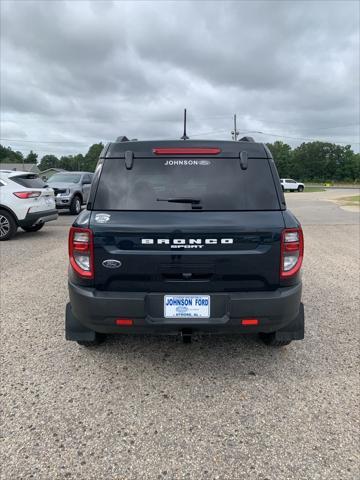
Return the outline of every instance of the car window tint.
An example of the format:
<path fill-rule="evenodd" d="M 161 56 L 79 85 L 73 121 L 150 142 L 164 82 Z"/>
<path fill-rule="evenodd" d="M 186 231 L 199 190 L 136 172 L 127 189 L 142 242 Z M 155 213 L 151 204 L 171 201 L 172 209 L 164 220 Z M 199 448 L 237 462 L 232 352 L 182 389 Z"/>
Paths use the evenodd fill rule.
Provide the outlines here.
<path fill-rule="evenodd" d="M 79 183 L 81 178 L 81 174 L 75 174 L 60 173 L 52 175 L 48 181 L 49 184 L 54 183 Z"/>
<path fill-rule="evenodd" d="M 220 159 L 189 159 L 139 158 L 135 160 L 132 169 L 126 169 L 124 159 L 110 158 L 104 162 L 95 199 L 94 210 L 191 210 L 195 207 L 189 202 L 168 202 L 167 199 L 195 199 L 200 210 L 251 210 L 279 210 L 279 203 L 274 182 L 267 159 L 249 159 L 247 170 L 241 170 L 239 159 L 234 158 Z"/>
<path fill-rule="evenodd" d="M 47 185 L 44 182 L 38 175 L 34 174 L 25 174 L 27 175 L 14 176 L 10 177 L 10 180 L 15 182 L 24 187 L 29 188 L 43 188 Z"/>

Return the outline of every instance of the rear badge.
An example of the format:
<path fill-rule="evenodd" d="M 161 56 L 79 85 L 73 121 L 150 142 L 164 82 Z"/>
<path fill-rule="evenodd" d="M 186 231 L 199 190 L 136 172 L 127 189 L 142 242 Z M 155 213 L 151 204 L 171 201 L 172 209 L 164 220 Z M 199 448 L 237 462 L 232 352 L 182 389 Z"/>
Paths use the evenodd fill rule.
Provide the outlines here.
<path fill-rule="evenodd" d="M 206 166 L 211 165 L 211 161 L 207 160 L 166 160 L 164 163 L 165 166 Z"/>
<path fill-rule="evenodd" d="M 102 265 L 106 268 L 115 269 L 121 267 L 122 264 L 121 261 L 113 259 L 107 259 L 102 262 Z"/>
<path fill-rule="evenodd" d="M 110 214 L 100 213 L 95 215 L 95 221 L 98 223 L 107 223 L 110 219 L 111 218 Z"/>

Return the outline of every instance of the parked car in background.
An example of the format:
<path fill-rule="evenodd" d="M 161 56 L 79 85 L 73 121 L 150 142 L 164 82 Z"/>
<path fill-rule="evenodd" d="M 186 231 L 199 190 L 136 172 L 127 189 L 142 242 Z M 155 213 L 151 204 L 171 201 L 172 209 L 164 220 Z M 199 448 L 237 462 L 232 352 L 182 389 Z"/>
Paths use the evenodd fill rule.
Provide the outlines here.
<path fill-rule="evenodd" d="M 34 232 L 40 230 L 46 222 L 57 219 L 58 215 L 55 204 L 54 191 L 47 186 L 37 174 L 26 172 L 6 170 L 0 170 L 0 241 L 8 240 L 14 236 L 19 226 L 26 232 Z"/>
<path fill-rule="evenodd" d="M 93 173 L 89 172 L 61 172 L 53 175 L 48 179 L 48 185 L 53 189 L 55 194 L 56 208 L 61 209 L 69 209 L 71 214 L 75 215 L 79 214 L 81 210 L 81 206 L 87 202 L 89 196 Z"/>
<path fill-rule="evenodd" d="M 294 191 L 303 192 L 305 187 L 305 185 L 292 179 L 286 179 L 282 178 L 280 180 L 283 192 L 284 191 L 288 190 L 290 191 Z"/>

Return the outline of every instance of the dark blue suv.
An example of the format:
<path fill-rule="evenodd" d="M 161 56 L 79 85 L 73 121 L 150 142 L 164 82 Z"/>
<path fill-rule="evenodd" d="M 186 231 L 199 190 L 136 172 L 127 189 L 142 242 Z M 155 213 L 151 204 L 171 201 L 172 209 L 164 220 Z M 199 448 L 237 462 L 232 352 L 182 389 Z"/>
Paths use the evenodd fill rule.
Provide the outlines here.
<path fill-rule="evenodd" d="M 106 334 L 180 334 L 186 342 L 194 333 L 229 334 L 259 333 L 265 343 L 275 346 L 282 346 L 304 338 L 304 310 L 301 301 L 301 270 L 304 243 L 302 230 L 298 221 L 287 208 L 275 164 L 267 147 L 248 138 L 237 141 L 120 141 L 108 144 L 103 150 L 96 169 L 86 210 L 77 217 L 69 233 L 69 302 L 66 309 L 66 338 L 87 346 L 99 343 Z"/>

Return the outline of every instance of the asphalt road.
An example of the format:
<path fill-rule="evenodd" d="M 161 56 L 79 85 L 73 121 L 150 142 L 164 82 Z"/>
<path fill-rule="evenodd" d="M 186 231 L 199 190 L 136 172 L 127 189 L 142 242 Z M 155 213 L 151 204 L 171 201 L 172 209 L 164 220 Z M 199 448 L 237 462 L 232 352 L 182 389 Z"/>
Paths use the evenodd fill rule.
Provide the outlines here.
<path fill-rule="evenodd" d="M 1 243 L 1 281 L 0 285 L 2 324 L 1 370 L 2 374 L 1 399 L 3 415 L 0 479 L 29 479 L 140 480 L 144 479 L 249 480 L 318 479 L 334 480 L 359 478 L 359 385 L 357 357 L 359 342 L 359 217 L 356 213 L 343 211 L 326 194 L 288 194 L 288 203 L 304 224 L 306 256 L 304 267 L 304 300 L 306 312 L 306 339 L 279 350 L 263 346 L 253 337 L 227 338 L 201 337 L 188 346 L 173 338 L 142 337 L 111 338 L 101 348 L 87 350 L 64 340 L 63 329 L 65 304 L 67 299 L 66 277 L 67 263 L 66 245 L 67 227 L 73 219 L 67 213 L 38 233 L 20 233 L 13 241 Z"/>

